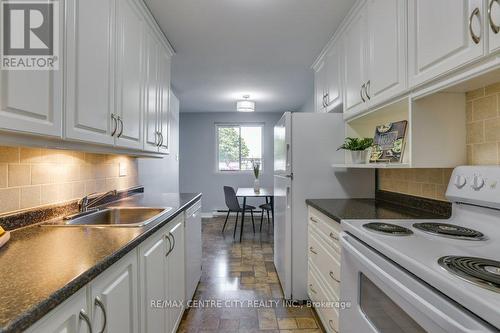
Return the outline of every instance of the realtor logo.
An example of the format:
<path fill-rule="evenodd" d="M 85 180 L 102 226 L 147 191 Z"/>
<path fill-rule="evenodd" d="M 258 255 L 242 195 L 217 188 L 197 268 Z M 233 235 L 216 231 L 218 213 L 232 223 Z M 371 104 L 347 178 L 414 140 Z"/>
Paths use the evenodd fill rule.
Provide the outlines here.
<path fill-rule="evenodd" d="M 1 50 L 1 69 L 6 70 L 57 70 L 59 66 L 58 56 L 59 48 L 59 1 L 46 0 L 22 1 L 18 0 L 1 0 L 2 33 Z"/>

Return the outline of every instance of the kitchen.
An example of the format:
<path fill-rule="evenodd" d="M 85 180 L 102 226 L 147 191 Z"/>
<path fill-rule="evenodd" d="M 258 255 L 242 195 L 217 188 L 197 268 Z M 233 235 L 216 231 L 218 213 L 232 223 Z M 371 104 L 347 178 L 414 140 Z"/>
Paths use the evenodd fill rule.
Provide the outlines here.
<path fill-rule="evenodd" d="M 251 2 L 228 0 L 222 2 L 139 0 L 2 1 L 0 105 L 0 332 L 499 332 L 500 295 L 499 220 L 500 136 L 500 2 L 496 0 L 352 0 Z"/>

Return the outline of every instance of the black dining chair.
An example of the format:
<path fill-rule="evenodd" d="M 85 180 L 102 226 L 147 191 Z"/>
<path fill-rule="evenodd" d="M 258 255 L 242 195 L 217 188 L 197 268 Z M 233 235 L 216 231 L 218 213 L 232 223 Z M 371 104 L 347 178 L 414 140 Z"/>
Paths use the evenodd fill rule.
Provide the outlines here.
<path fill-rule="evenodd" d="M 244 211 L 240 204 L 236 196 L 235 189 L 229 186 L 224 186 L 224 191 L 225 201 L 228 211 L 223 227 L 222 232 L 224 232 L 229 216 L 232 211 L 237 213 L 236 217 L 234 230 L 233 234 L 233 238 L 235 238 L 238 221 L 239 213 Z M 245 205 L 245 211 L 249 210 L 251 214 L 253 231 L 255 233 L 254 217 L 253 212 L 256 208 L 256 207 L 249 205 Z"/>
<path fill-rule="evenodd" d="M 262 227 L 264 216 L 264 212 L 268 213 L 267 214 L 267 220 L 268 226 L 270 223 L 270 213 L 273 220 L 274 220 L 272 203 L 267 203 L 259 206 L 260 209 L 261 207 L 261 216 L 260 227 L 260 231 L 262 231 Z M 266 200 L 267 202 L 267 199 Z"/>

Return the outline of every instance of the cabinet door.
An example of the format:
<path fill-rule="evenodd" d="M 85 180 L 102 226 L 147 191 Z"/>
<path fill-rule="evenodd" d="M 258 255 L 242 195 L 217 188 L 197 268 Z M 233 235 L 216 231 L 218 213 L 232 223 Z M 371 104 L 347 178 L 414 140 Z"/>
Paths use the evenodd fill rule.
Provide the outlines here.
<path fill-rule="evenodd" d="M 487 23 L 487 28 L 489 39 L 489 48 L 490 52 L 495 52 L 500 50 L 500 0 L 488 0 Z"/>
<path fill-rule="evenodd" d="M 167 278 L 167 300 L 178 302 L 179 303 L 169 309 L 168 314 L 167 332 L 171 333 L 175 333 L 182 317 L 183 311 L 184 310 L 183 305 L 185 298 L 185 282 L 184 269 L 185 265 L 184 230 L 184 222 L 182 218 L 175 220 L 173 226 L 169 231 L 170 238 L 172 241 L 172 248 L 167 258 L 166 276 Z"/>
<path fill-rule="evenodd" d="M 138 313 L 137 286 L 138 282 L 137 275 L 137 253 L 132 251 L 102 274 L 94 281 L 90 284 L 90 299 L 92 310 L 92 324 L 94 332 L 121 333 L 133 333 L 138 332 L 138 324 L 139 318 Z"/>
<path fill-rule="evenodd" d="M 404 1 L 396 0 L 369 0 L 367 5 L 369 61 L 368 70 L 368 74 L 367 93 L 370 98 L 370 103 L 375 103 L 390 98 L 403 91 L 406 87 L 406 9 Z"/>
<path fill-rule="evenodd" d="M 159 100 L 158 97 L 159 93 L 158 84 L 158 68 L 159 42 L 151 28 L 146 27 L 145 34 L 146 48 L 145 46 L 146 55 L 145 64 L 146 68 L 145 77 L 146 82 L 145 87 L 145 139 L 144 149 L 150 151 L 158 151 L 159 136 L 158 133 L 158 104 Z"/>
<path fill-rule="evenodd" d="M 315 112 L 325 112 L 325 104 L 326 100 L 325 99 L 326 89 L 325 85 L 326 77 L 326 69 L 325 60 L 319 64 L 319 66 L 315 74 L 315 82 L 314 80 L 315 88 Z"/>
<path fill-rule="evenodd" d="M 409 26 L 409 46 L 409 82 L 412 87 L 439 76 L 481 57 L 483 53 L 484 34 L 481 24 L 482 17 L 484 17 L 483 4 L 482 0 L 409 0 Z M 469 28 L 469 19 L 472 23 L 472 33 Z M 474 42 L 474 35 L 480 38 Z"/>
<path fill-rule="evenodd" d="M 139 272 L 140 288 L 139 293 L 140 297 L 141 333 L 149 333 L 166 332 L 166 313 L 167 309 L 153 307 L 151 302 L 167 300 L 166 295 L 166 271 L 166 256 L 167 250 L 165 236 L 163 232 L 158 232 L 143 243 L 139 249 Z"/>
<path fill-rule="evenodd" d="M 27 330 L 27 333 L 37 333 L 41 332 L 46 333 L 92 333 L 93 331 L 90 327 L 90 318 L 88 324 L 81 315 L 81 313 L 89 318 L 87 310 L 86 295 L 86 288 L 83 288 L 49 313 Z"/>
<path fill-rule="evenodd" d="M 88 0 L 84 1 L 70 0 L 67 3 L 67 62 L 66 79 L 67 83 L 66 98 L 66 125 L 65 130 L 67 138 L 76 140 L 110 145 L 114 144 L 114 138 L 111 134 L 116 124 L 111 117 L 111 113 L 114 107 L 114 61 L 114 32 L 115 0 Z"/>
<path fill-rule="evenodd" d="M 170 133 L 170 64 L 171 62 L 170 57 L 167 52 L 163 47 L 160 47 L 159 60 L 159 108 L 159 112 L 158 116 L 160 137 L 161 143 L 159 151 L 162 153 L 169 153 Z"/>
<path fill-rule="evenodd" d="M 64 43 L 63 39 L 64 29 L 62 28 L 64 20 L 64 6 L 60 5 L 59 21 L 61 26 L 59 39 L 60 43 L 59 66 L 59 70 L 48 71 L 44 70 L 0 70 L 0 130 L 14 131 L 47 136 L 58 137 L 62 137 L 63 89 L 63 72 L 64 64 L 63 49 Z M 0 26 L 0 34 L 3 34 L 3 17 Z"/>
<path fill-rule="evenodd" d="M 342 64 L 342 57 L 339 44 L 333 46 L 331 50 L 328 52 L 326 60 L 326 80 L 325 84 L 326 88 L 326 102 L 327 106 L 326 110 L 327 112 L 334 111 L 342 111 L 342 96 L 341 92 L 342 82 L 341 68 Z"/>
<path fill-rule="evenodd" d="M 134 0 L 117 0 L 118 36 L 118 43 L 117 58 L 118 62 L 117 81 L 117 108 L 115 113 L 120 116 L 120 126 L 117 136 L 117 145 L 125 147 L 138 149 L 143 147 L 142 123 L 143 117 L 143 106 L 142 102 L 143 86 L 143 63 L 142 59 L 143 45 L 143 23 L 142 16 Z"/>
<path fill-rule="evenodd" d="M 343 44 L 344 46 L 344 71 L 345 97 L 344 110 L 351 113 L 355 108 L 359 108 L 364 102 L 365 97 L 362 88 L 366 81 L 366 39 L 366 12 L 364 6 L 353 18 L 349 24 L 344 34 Z"/>

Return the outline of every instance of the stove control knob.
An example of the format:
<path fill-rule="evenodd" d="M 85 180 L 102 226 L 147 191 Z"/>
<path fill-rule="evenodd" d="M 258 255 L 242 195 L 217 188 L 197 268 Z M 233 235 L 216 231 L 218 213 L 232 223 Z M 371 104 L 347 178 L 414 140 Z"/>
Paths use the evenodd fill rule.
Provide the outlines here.
<path fill-rule="evenodd" d="M 456 175 L 454 183 L 455 186 L 459 189 L 463 188 L 466 184 L 466 179 L 465 177 L 460 175 Z"/>
<path fill-rule="evenodd" d="M 479 191 L 485 184 L 485 182 L 484 180 L 481 176 L 475 175 L 473 178 L 471 186 L 475 191 Z"/>

